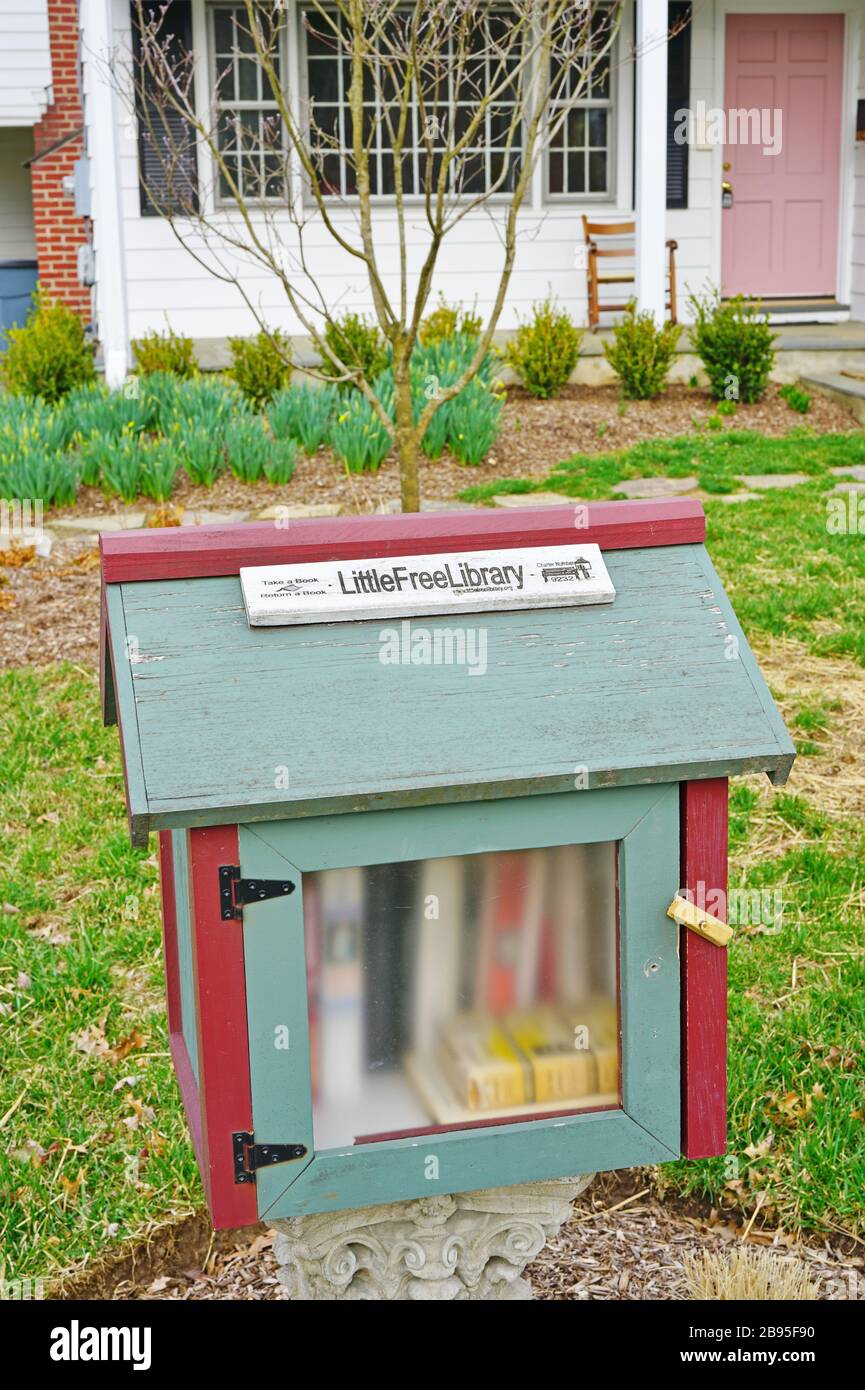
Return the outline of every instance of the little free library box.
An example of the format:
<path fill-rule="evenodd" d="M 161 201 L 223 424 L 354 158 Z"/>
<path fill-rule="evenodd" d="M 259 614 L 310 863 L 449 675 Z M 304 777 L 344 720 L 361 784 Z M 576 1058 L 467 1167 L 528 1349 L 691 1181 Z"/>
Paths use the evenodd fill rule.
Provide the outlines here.
<path fill-rule="evenodd" d="M 104 718 L 119 725 L 133 843 L 159 832 L 169 1025 L 174 1062 L 213 1220 L 218 1227 L 724 1152 L 726 1103 L 727 777 L 758 770 L 783 783 L 795 751 L 704 547 L 703 508 L 691 499 L 544 508 L 174 529 L 102 536 Z"/>

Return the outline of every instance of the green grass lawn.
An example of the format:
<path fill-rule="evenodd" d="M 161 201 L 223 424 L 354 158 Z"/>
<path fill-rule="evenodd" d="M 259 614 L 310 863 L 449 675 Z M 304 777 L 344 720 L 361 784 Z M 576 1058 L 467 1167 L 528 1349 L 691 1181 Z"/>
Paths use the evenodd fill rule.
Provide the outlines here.
<path fill-rule="evenodd" d="M 45 1276 L 98 1254 L 203 1199 L 168 1058 L 163 1006 L 157 875 L 154 858 L 128 847 L 116 729 L 101 729 L 96 678 L 69 666 L 0 673 L 0 784 L 3 788 L 4 877 L 0 890 L 4 944 L 0 990 L 5 1042 L 0 1094 L 0 1170 L 4 1195 L 0 1220 L 6 1277 Z M 865 818 L 750 778 L 733 783 L 731 805 L 731 884 L 781 890 L 785 916 L 777 936 L 740 927 L 730 948 L 730 1122 L 727 1158 L 665 1167 L 661 1185 L 760 1213 L 787 1226 L 861 1232 L 865 1223 L 865 1062 Z M 786 440 L 712 436 L 660 442 L 627 452 L 601 486 L 602 460 L 576 459 L 536 486 L 565 488 L 572 496 L 608 495 L 623 468 L 676 469 L 732 478 L 737 472 L 799 471 L 814 481 L 746 504 L 708 503 L 709 547 L 749 636 L 758 645 L 783 637 L 812 669 L 825 657 L 865 666 L 865 535 L 829 535 L 826 528 L 827 468 L 864 460 L 865 436 L 799 436 Z M 824 690 L 788 704 L 788 717 L 803 759 L 818 762 L 842 715 L 828 679 Z"/>

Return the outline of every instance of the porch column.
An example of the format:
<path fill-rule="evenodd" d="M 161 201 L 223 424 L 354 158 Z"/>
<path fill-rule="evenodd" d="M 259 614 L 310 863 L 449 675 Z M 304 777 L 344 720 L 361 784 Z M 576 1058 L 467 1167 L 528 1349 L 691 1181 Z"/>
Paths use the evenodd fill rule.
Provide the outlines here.
<path fill-rule="evenodd" d="M 112 62 L 115 48 L 111 16 L 111 0 L 81 0 L 80 19 L 82 42 L 83 92 L 87 149 L 90 165 L 96 281 L 96 318 L 98 335 L 102 346 L 106 384 L 113 388 L 122 384 L 130 368 L 120 170 L 118 155 L 119 116 L 111 75 L 118 70 Z"/>
<path fill-rule="evenodd" d="M 651 312 L 657 322 L 662 323 L 665 315 L 667 79 L 668 0 L 639 0 L 637 7 L 636 42 L 636 187 L 635 198 L 636 238 L 635 267 L 638 310 Z"/>

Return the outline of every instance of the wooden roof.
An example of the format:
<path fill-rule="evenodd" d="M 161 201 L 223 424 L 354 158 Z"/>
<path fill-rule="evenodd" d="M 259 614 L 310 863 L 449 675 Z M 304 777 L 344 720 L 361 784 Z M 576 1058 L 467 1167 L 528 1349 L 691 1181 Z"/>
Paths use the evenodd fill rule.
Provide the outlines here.
<path fill-rule="evenodd" d="M 634 503 L 592 505 L 587 525 L 576 531 L 571 505 L 514 514 L 474 513 L 291 524 L 288 531 L 246 526 L 146 533 L 136 572 L 132 536 L 103 538 L 106 590 L 106 718 L 119 716 L 133 838 L 140 843 L 150 829 L 273 819 L 394 806 L 573 790 L 576 782 L 594 786 L 676 781 L 761 770 L 785 781 L 795 751 L 704 547 L 702 508 L 690 501 L 663 505 L 668 517 Z M 586 541 L 601 543 L 617 595 L 613 605 L 484 614 L 476 620 L 486 631 L 486 673 L 471 677 L 465 665 L 382 665 L 379 621 L 249 629 L 236 573 L 240 565 L 343 556 L 406 553 L 414 535 L 415 552 Z M 419 617 L 412 627 L 455 627 L 455 619 Z M 189 577 L 192 553 L 205 568 L 205 577 Z"/>

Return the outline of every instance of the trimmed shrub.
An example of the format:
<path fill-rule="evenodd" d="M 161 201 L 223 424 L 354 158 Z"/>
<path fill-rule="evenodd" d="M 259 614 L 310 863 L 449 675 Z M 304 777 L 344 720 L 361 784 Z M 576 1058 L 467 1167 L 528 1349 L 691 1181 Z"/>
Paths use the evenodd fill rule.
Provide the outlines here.
<path fill-rule="evenodd" d="M 667 321 L 659 328 L 650 312 L 637 313 L 636 301 L 631 300 L 624 318 L 613 327 L 613 343 L 604 342 L 604 353 L 620 380 L 624 396 L 630 399 L 655 399 L 665 390 L 667 377 L 682 329 Z"/>
<path fill-rule="evenodd" d="M 93 346 L 86 339 L 82 322 L 78 315 L 64 304 L 52 301 L 39 288 L 24 326 L 8 330 L 8 346 L 2 360 L 2 379 L 9 391 L 30 397 L 40 397 L 48 403 L 55 403 L 75 387 L 93 381 L 96 375 L 93 359 Z"/>
<path fill-rule="evenodd" d="M 528 391 L 538 398 L 545 399 L 555 396 L 566 385 L 577 362 L 583 331 L 575 325 L 566 312 L 558 310 L 550 298 L 534 306 L 531 320 L 521 325 L 505 348 L 505 359 Z"/>
<path fill-rule="evenodd" d="M 765 393 L 775 358 L 774 347 L 775 336 L 761 312 L 759 300 L 738 296 L 722 302 L 716 289 L 703 297 L 692 294 L 689 300 L 695 319 L 692 335 L 694 348 L 702 361 L 709 379 L 711 395 L 717 400 L 730 399 L 753 403 L 761 399 Z"/>
<path fill-rule="evenodd" d="M 426 348 L 461 335 L 476 341 L 482 331 L 482 316 L 470 312 L 460 305 L 448 305 L 440 293 L 438 307 L 422 320 L 418 335 L 420 345 Z"/>
<path fill-rule="evenodd" d="M 351 369 L 356 371 L 368 382 L 372 382 L 389 366 L 390 356 L 388 347 L 383 336 L 376 325 L 357 313 L 347 313 L 340 318 L 328 321 L 325 328 L 324 337 L 329 348 Z M 328 358 L 322 357 L 320 369 L 325 377 L 338 378 L 343 374 Z M 354 382 L 340 383 L 350 387 L 356 386 Z"/>
<path fill-rule="evenodd" d="M 155 373 L 172 373 L 179 378 L 188 379 L 198 374 L 199 369 L 194 353 L 192 339 L 167 330 L 165 333 L 151 332 L 138 339 L 134 339 L 131 344 L 138 376 L 149 376 Z"/>
<path fill-rule="evenodd" d="M 236 384 L 245 397 L 258 409 L 266 405 L 279 390 L 287 386 L 291 378 L 290 343 L 288 337 L 275 330 L 271 332 L 263 331 L 253 338 L 239 337 L 229 338 L 229 345 L 232 355 L 232 364 L 227 374 Z"/>

